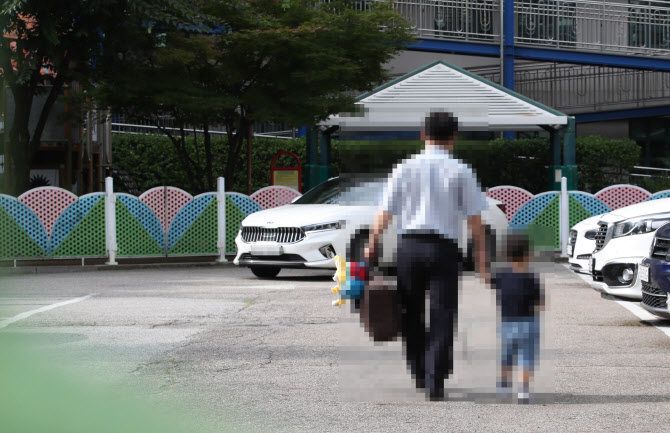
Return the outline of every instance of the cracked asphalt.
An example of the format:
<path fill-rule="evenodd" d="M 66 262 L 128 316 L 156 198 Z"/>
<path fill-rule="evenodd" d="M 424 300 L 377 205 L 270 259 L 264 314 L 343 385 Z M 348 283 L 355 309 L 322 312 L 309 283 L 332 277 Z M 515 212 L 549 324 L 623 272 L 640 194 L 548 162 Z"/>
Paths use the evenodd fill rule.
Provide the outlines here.
<path fill-rule="evenodd" d="M 471 275 L 463 278 L 454 376 L 448 380 L 449 402 L 428 402 L 413 390 L 403 362 L 401 342 L 374 346 L 348 309 L 333 307 L 331 271 L 283 270 L 275 280 L 258 280 L 247 270 L 232 266 L 128 270 L 3 276 L 0 291 L 0 323 L 19 314 L 93 293 L 92 298 L 31 315 L 0 329 L 0 335 L 21 338 L 53 364 L 66 366 L 97 386 L 115 388 L 155 405 L 174 407 L 181 417 L 190 419 L 196 431 L 217 432 L 234 426 L 236 431 L 317 431 L 494 431 L 517 432 L 544 431 L 665 431 L 670 420 L 670 338 L 617 304 L 604 299 L 560 264 L 541 264 L 548 296 L 548 310 L 544 313 L 542 359 L 536 379 L 536 405 L 501 404 L 494 400 L 496 343 L 495 304 L 490 291 Z"/>

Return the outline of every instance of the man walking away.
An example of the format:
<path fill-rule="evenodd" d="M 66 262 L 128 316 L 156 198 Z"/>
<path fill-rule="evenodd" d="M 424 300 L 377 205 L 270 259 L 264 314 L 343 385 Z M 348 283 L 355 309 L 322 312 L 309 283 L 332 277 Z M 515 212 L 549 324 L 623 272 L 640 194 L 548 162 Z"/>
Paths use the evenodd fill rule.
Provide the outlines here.
<path fill-rule="evenodd" d="M 484 232 L 480 214 L 488 206 L 472 170 L 463 162 L 453 158 L 452 152 L 458 129 L 457 119 L 448 113 L 434 112 L 426 118 L 424 131 L 425 149 L 398 165 L 391 175 L 380 211 L 376 217 L 366 253 L 366 260 L 373 260 L 377 254 L 380 237 L 395 215 L 398 231 L 398 282 L 402 310 L 403 336 L 408 367 L 419 389 L 424 389 L 431 400 L 441 400 L 444 396 L 444 379 L 453 371 L 453 340 L 457 322 L 459 270 L 460 255 L 457 242 L 461 223 L 466 217 L 474 240 L 476 269 L 488 282 Z M 425 321 L 425 295 L 427 291 L 430 298 L 430 323 L 427 331 Z"/>

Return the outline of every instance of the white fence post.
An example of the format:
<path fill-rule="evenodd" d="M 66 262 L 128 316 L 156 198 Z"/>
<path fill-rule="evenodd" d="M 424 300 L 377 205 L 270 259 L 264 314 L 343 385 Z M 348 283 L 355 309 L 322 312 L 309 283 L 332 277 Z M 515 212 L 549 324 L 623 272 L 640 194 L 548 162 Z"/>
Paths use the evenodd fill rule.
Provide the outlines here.
<path fill-rule="evenodd" d="M 225 183 L 225 178 L 219 177 L 217 180 L 217 211 L 218 233 L 218 238 L 217 245 L 219 252 L 219 257 L 216 262 L 223 263 L 228 263 L 227 259 L 225 258 L 226 250 L 226 206 Z"/>
<path fill-rule="evenodd" d="M 559 229 L 561 253 L 561 257 L 567 257 L 567 248 L 569 236 L 569 196 L 567 190 L 567 178 L 562 176 L 561 181 L 560 203 L 559 208 Z"/>
<path fill-rule="evenodd" d="M 107 265 L 117 265 L 116 258 L 117 249 L 116 234 L 116 222 L 115 207 L 116 197 L 113 191 L 113 178 L 108 176 L 105 180 L 105 223 L 106 243 L 106 247 L 108 258 Z"/>

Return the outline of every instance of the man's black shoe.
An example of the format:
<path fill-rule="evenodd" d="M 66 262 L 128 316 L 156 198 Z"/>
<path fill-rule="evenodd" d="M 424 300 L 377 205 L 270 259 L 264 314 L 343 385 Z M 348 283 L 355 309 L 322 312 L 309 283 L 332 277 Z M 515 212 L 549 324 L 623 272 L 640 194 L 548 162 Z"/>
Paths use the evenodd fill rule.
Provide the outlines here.
<path fill-rule="evenodd" d="M 444 401 L 444 389 L 429 389 L 431 390 L 427 390 L 427 394 L 429 401 Z"/>

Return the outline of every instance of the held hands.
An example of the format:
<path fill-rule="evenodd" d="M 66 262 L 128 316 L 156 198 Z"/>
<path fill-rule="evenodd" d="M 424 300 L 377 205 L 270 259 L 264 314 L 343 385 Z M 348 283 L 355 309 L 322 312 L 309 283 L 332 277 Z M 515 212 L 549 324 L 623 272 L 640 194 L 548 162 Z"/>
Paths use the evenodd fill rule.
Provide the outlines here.
<path fill-rule="evenodd" d="M 483 280 L 485 284 L 490 284 L 491 280 L 490 265 L 485 258 L 480 257 L 476 264 L 475 270 L 481 280 Z"/>

